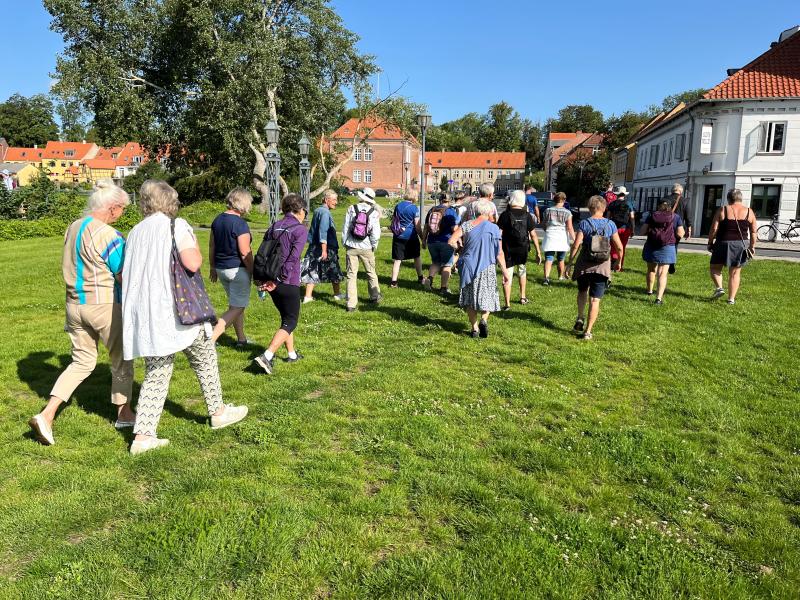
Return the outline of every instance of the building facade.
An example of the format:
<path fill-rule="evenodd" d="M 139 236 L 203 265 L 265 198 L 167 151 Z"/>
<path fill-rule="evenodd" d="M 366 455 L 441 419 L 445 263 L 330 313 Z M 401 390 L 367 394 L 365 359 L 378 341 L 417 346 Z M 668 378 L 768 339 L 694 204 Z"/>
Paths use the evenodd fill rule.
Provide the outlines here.
<path fill-rule="evenodd" d="M 341 156 L 352 151 L 352 158 L 341 168 L 339 175 L 344 185 L 352 189 L 361 189 L 368 187 L 375 189 L 383 189 L 393 196 L 401 195 L 404 191 L 419 186 L 421 163 L 420 145 L 415 138 L 395 128 L 366 120 L 359 125 L 359 120 L 353 117 L 331 134 L 332 150 Z"/>
<path fill-rule="evenodd" d="M 745 204 L 752 209 L 760 223 L 768 223 L 776 214 L 783 220 L 800 217 L 800 34 L 790 29 L 766 52 L 728 77 L 691 105 L 677 107 L 665 117 L 641 131 L 636 140 L 637 163 L 631 189 L 634 206 L 641 211 L 652 210 L 659 199 L 669 193 L 674 182 L 683 184 L 693 217 L 695 235 L 707 235 L 716 208 L 723 205 L 728 190 L 736 187 L 742 191 Z"/>
<path fill-rule="evenodd" d="M 449 189 L 475 192 L 482 183 L 493 183 L 496 192 L 503 193 L 510 190 L 523 189 L 525 173 L 525 152 L 489 152 L 426 152 L 426 159 L 430 166 L 431 180 L 437 190 L 443 178 L 447 178 Z"/>
<path fill-rule="evenodd" d="M 545 180 L 549 191 L 557 192 L 557 178 L 558 168 L 562 161 L 566 161 L 589 157 L 600 152 L 604 137 L 600 134 L 579 131 L 574 133 L 563 133 L 551 132 L 548 137 L 548 142 L 545 152 Z"/>

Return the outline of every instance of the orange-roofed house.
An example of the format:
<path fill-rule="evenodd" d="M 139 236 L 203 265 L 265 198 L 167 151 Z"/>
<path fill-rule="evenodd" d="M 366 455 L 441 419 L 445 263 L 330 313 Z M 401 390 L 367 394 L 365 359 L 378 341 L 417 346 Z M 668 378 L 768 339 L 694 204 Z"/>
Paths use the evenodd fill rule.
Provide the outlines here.
<path fill-rule="evenodd" d="M 41 159 L 41 167 L 53 181 L 72 184 L 82 183 L 90 181 L 88 169 L 84 167 L 83 161 L 97 157 L 100 148 L 94 143 L 49 141 L 44 149 Z"/>
<path fill-rule="evenodd" d="M 339 173 L 344 185 L 352 189 L 362 189 L 367 186 L 376 189 L 385 189 L 392 196 L 400 195 L 405 190 L 418 185 L 420 170 L 420 144 L 414 137 L 394 127 L 386 126 L 366 119 L 359 128 L 359 119 L 351 118 L 329 136 L 336 146 L 343 145 L 349 149 L 354 140 L 356 144 L 352 159 L 343 166 Z M 431 189 L 432 183 L 428 177 L 427 188 Z"/>
<path fill-rule="evenodd" d="M 783 221 L 800 216 L 800 79 L 800 25 L 781 33 L 765 52 L 743 67 L 728 69 L 726 78 L 707 92 L 702 98 L 688 105 L 680 105 L 654 119 L 635 135 L 636 157 L 631 200 L 637 210 L 652 210 L 659 199 L 670 193 L 674 182 L 685 186 L 684 196 L 689 205 L 692 232 L 695 236 L 707 234 L 716 209 L 724 204 L 727 193 L 734 188 L 741 190 L 744 203 L 751 208 L 760 223 L 768 223 L 776 214 Z"/>
<path fill-rule="evenodd" d="M 124 145 L 115 149 L 117 151 L 114 157 L 116 168 L 114 178 L 120 180 L 130 175 L 135 174 L 140 166 L 147 162 L 147 157 L 144 150 L 140 144 L 136 142 L 129 142 Z"/>
<path fill-rule="evenodd" d="M 545 157 L 545 168 L 549 191 L 557 192 L 557 175 L 559 164 L 565 160 L 574 160 L 578 158 L 591 156 L 600 152 L 603 136 L 596 133 L 587 133 L 579 131 L 574 133 L 553 133 L 549 134 Z"/>
<path fill-rule="evenodd" d="M 474 193 L 482 183 L 493 183 L 497 192 L 503 193 L 509 190 L 522 189 L 524 184 L 525 164 L 525 152 L 469 152 L 426 152 L 426 160 L 430 165 L 432 178 L 437 185 L 446 177 L 452 190 L 463 190 Z"/>

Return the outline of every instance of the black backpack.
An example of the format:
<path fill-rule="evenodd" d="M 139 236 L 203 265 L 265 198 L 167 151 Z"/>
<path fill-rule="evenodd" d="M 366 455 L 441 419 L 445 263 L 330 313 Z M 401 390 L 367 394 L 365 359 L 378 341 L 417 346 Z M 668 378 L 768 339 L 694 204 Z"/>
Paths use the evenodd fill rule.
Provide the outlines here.
<path fill-rule="evenodd" d="M 609 205 L 608 210 L 608 217 L 619 227 L 626 227 L 630 221 L 630 208 L 626 202 L 621 200 L 616 200 Z"/>
<path fill-rule="evenodd" d="M 274 224 L 266 233 L 254 258 L 253 280 L 258 282 L 275 281 L 279 278 L 281 270 L 288 257 L 283 257 L 282 254 L 280 240 L 287 232 L 297 226 L 289 227 L 283 230 L 277 237 L 273 237 L 274 231 Z"/>
<path fill-rule="evenodd" d="M 511 229 L 510 242 L 511 242 L 510 246 L 521 247 L 528 247 L 530 243 L 529 233 L 527 226 L 530 215 L 526 212 L 518 219 L 509 209 L 508 214 Z"/>

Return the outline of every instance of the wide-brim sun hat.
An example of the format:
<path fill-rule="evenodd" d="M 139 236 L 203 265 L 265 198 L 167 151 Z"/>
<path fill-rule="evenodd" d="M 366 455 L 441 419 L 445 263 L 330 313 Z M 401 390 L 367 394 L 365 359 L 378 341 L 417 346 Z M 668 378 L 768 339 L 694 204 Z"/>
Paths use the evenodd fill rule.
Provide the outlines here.
<path fill-rule="evenodd" d="M 618 187 L 614 189 L 614 193 L 618 196 L 623 195 L 628 195 L 627 187 L 623 186 L 618 186 Z"/>
<path fill-rule="evenodd" d="M 10 175 L 10 171 L 7 169 L 5 169 L 0 172 L 4 175 Z"/>
<path fill-rule="evenodd" d="M 372 188 L 368 187 L 356 192 L 359 199 L 365 202 L 373 204 L 375 203 L 375 199 L 376 197 L 375 192 Z"/>

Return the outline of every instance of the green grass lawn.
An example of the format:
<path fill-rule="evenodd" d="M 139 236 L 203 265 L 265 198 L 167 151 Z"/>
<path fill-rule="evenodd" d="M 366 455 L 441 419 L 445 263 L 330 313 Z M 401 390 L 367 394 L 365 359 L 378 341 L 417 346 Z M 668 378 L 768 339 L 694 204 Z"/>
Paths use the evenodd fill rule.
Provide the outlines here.
<path fill-rule="evenodd" d="M 132 459 L 127 452 L 131 434 L 113 430 L 106 355 L 55 423 L 56 446 L 43 447 L 30 438 L 26 420 L 40 409 L 70 350 L 63 326 L 63 285 L 60 274 L 60 238 L 0 243 L 2 332 L 0 347 L 0 598 L 721 598 L 798 598 L 800 582 L 800 406 L 798 265 L 764 260 L 747 267 L 737 306 L 708 302 L 707 257 L 683 254 L 663 307 L 655 307 L 643 296 L 643 264 L 636 249 L 604 301 L 592 343 L 573 338 L 574 285 L 530 286 L 531 303 L 492 318 L 489 340 L 468 339 L 466 319 L 454 303 L 418 289 L 412 269 L 403 270 L 400 290 L 388 290 L 390 240 L 382 240 L 378 262 L 386 302 L 349 314 L 331 299 L 330 286 L 320 286 L 318 302 L 304 306 L 295 338 L 306 359 L 292 366 L 279 361 L 271 378 L 249 367 L 279 323 L 272 303 L 254 300 L 247 312 L 247 331 L 260 344 L 246 353 L 223 337 L 219 352 L 225 399 L 250 406 L 250 416 L 241 424 L 215 433 L 209 428 L 197 382 L 183 357 L 179 357 L 159 434 L 172 440 L 170 447 Z M 222 288 L 210 286 L 216 306 L 225 306 Z"/>

